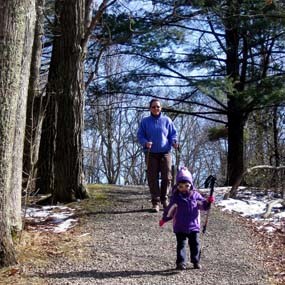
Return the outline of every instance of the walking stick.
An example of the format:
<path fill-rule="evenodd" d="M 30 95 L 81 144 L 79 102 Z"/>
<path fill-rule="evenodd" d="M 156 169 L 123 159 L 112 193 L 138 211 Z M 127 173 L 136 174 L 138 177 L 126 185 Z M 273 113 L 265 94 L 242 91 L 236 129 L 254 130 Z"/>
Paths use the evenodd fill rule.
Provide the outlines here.
<path fill-rule="evenodd" d="M 146 174 L 148 170 L 149 160 L 150 152 L 150 148 L 147 149 L 146 163 Z"/>
<path fill-rule="evenodd" d="M 179 146 L 175 149 L 176 153 L 176 168 L 178 172 L 179 169 L 180 158 L 181 152 L 180 145 L 177 145 Z"/>
<path fill-rule="evenodd" d="M 199 259 L 200 259 L 203 246 L 203 236 L 205 235 L 208 222 L 210 210 L 211 208 L 211 204 L 210 202 L 209 207 L 206 216 L 202 231 L 201 244 L 199 255 Z M 216 179 L 214 176 L 211 175 L 206 179 L 205 184 L 205 188 L 208 188 L 210 185 L 210 197 L 213 196 L 214 190 L 214 186 Z"/>
<path fill-rule="evenodd" d="M 180 147 L 178 144 L 178 146 L 175 150 L 175 164 L 176 164 L 173 168 L 172 186 L 176 184 L 176 177 L 177 173 L 179 170 L 180 154 Z M 176 170 L 175 168 L 176 166 Z"/>
<path fill-rule="evenodd" d="M 145 176 L 145 180 L 144 187 L 146 191 L 147 188 L 147 184 L 148 178 L 147 180 L 148 172 L 149 160 L 150 152 L 150 148 L 147 149 L 146 158 L 146 163 Z M 142 210 L 144 207 L 142 203 L 142 205 Z"/>

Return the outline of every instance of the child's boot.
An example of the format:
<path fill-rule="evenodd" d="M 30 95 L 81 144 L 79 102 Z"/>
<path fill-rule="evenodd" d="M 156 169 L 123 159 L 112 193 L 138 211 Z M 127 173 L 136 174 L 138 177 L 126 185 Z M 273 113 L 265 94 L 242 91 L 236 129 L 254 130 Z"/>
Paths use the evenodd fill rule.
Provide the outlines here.
<path fill-rule="evenodd" d="M 202 268 L 200 264 L 198 263 L 194 263 L 194 269 L 201 269 Z"/>
<path fill-rule="evenodd" d="M 176 267 L 177 270 L 186 270 L 186 265 L 182 262 L 180 263 L 178 263 Z"/>

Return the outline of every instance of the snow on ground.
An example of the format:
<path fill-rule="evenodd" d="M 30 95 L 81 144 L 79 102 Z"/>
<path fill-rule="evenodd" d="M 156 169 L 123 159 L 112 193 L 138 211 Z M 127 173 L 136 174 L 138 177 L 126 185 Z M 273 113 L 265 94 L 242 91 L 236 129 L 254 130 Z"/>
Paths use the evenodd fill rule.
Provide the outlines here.
<path fill-rule="evenodd" d="M 216 200 L 215 205 L 219 207 L 224 211 L 233 212 L 252 220 L 256 225 L 259 230 L 264 230 L 269 233 L 273 233 L 277 230 L 285 231 L 285 207 L 280 203 L 276 203 L 272 208 L 270 216 L 267 218 L 263 217 L 267 209 L 269 203 L 276 201 L 281 198 L 281 197 L 270 191 L 265 195 L 264 191 L 242 187 L 240 187 L 236 199 L 231 199 L 231 198 L 224 200 L 223 198 L 226 193 L 230 191 L 230 187 L 214 187 Z M 209 189 L 201 189 L 200 191 L 207 194 L 209 191 Z"/>
<path fill-rule="evenodd" d="M 50 231 L 55 233 L 59 233 L 64 232 L 71 228 L 75 226 L 77 222 L 77 219 L 74 219 L 74 209 L 64 206 L 45 206 L 39 207 L 28 207 L 25 212 L 22 213 L 25 218 L 25 223 L 27 227 L 33 230 Z"/>
<path fill-rule="evenodd" d="M 285 207 L 280 203 L 274 205 L 272 209 L 270 217 L 266 219 L 262 217 L 266 211 L 268 203 L 277 200 L 278 196 L 271 192 L 265 195 L 263 191 L 245 188 L 246 187 L 240 187 L 236 199 L 231 199 L 223 200 L 224 195 L 230 190 L 230 187 L 214 187 L 215 202 L 215 205 L 221 208 L 222 211 L 234 212 L 255 222 L 258 229 L 273 233 L 277 230 L 285 231 Z M 26 226 L 33 230 L 49 231 L 59 233 L 66 231 L 76 225 L 77 221 L 74 217 L 74 209 L 64 206 L 56 206 L 30 207 L 26 209 L 26 213 L 24 213 Z M 205 194 L 209 193 L 209 189 L 199 189 L 199 191 Z"/>

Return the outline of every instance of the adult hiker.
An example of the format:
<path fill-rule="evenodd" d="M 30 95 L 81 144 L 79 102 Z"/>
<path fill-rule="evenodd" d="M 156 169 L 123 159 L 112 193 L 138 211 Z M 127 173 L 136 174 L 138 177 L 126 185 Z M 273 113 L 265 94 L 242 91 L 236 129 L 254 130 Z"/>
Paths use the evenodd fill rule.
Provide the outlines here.
<path fill-rule="evenodd" d="M 190 249 L 191 264 L 192 262 L 195 270 L 202 268 L 199 262 L 200 256 L 199 240 L 200 222 L 200 215 L 199 210 L 208 210 L 214 201 L 214 197 L 210 196 L 206 199 L 194 188 L 192 176 L 187 167 L 183 167 L 177 172 L 176 183 L 173 188 L 173 192 L 170 203 L 164 211 L 162 219 L 158 222 L 161 228 L 167 221 L 173 220 L 173 230 L 176 236 L 177 245 L 176 249 L 177 253 L 176 262 L 176 269 L 181 270 L 186 270 L 187 253 L 186 243 L 187 239 Z"/>
<path fill-rule="evenodd" d="M 149 189 L 151 194 L 152 208 L 154 212 L 159 212 L 159 204 L 161 203 L 164 209 L 167 206 L 168 200 L 167 196 L 172 178 L 171 169 L 171 147 L 178 148 L 176 130 L 172 121 L 169 117 L 161 113 L 162 109 L 161 102 L 157 99 L 152 99 L 149 104 L 150 112 L 150 116 L 144 117 L 140 123 L 137 135 L 138 140 L 144 149 L 147 168 L 147 178 Z"/>

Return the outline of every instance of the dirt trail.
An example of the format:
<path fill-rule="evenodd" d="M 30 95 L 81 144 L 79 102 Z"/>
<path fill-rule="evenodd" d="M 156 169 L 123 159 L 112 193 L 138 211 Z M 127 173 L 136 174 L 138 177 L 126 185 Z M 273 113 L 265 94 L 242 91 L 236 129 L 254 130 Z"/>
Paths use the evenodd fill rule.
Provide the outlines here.
<path fill-rule="evenodd" d="M 162 213 L 151 213 L 148 193 L 144 187 L 118 187 L 114 189 L 106 189 L 102 192 L 101 203 L 96 204 L 96 200 L 89 202 L 95 207 L 86 211 L 81 220 L 81 233 L 75 231 L 73 239 L 78 241 L 78 247 L 69 247 L 69 258 L 64 254 L 55 256 L 46 264 L 26 271 L 26 281 L 18 284 L 111 284 L 115 285 L 124 284 L 174 284 L 225 285 L 270 285 L 263 264 L 262 258 L 255 247 L 255 240 L 246 227 L 237 219 L 221 212 L 216 207 L 212 208 L 209 222 L 203 242 L 203 248 L 201 260 L 202 270 L 193 270 L 191 264 L 187 263 L 187 271 L 175 271 L 176 245 L 171 222 L 160 228 L 158 222 Z"/>

